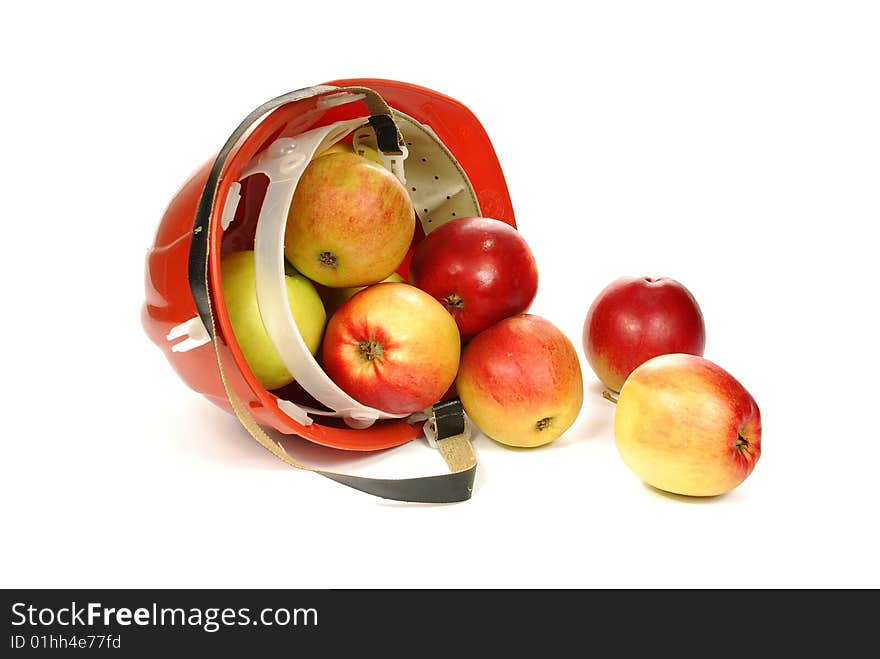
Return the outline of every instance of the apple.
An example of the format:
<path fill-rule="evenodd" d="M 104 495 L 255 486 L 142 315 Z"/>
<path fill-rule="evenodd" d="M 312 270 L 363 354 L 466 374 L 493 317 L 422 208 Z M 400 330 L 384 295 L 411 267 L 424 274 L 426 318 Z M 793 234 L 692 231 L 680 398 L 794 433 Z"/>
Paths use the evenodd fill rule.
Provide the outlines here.
<path fill-rule="evenodd" d="M 320 153 L 317 157 L 321 157 L 335 153 L 347 153 L 352 154 L 356 153 L 361 156 L 382 166 L 383 162 L 377 151 L 371 147 L 363 144 L 359 146 L 358 151 L 356 152 L 351 141 L 347 140 L 342 140 L 335 143 Z"/>
<path fill-rule="evenodd" d="M 326 330 L 322 350 L 324 371 L 342 389 L 360 403 L 393 414 L 407 414 L 423 410 L 441 399 L 455 379 L 460 359 L 460 338 L 455 322 L 443 306 L 426 293 L 406 283 L 380 283 L 360 291 L 341 306 L 331 318 Z"/>
<path fill-rule="evenodd" d="M 263 325 L 257 301 L 254 258 L 254 251 L 240 251 L 225 256 L 221 262 L 221 278 L 228 315 L 237 341 L 247 362 L 258 381 L 268 390 L 280 388 L 294 381 L 277 352 Z M 312 283 L 300 274 L 289 269 L 285 276 L 288 299 L 293 317 L 308 349 L 315 355 L 319 347 L 326 320 L 326 313 L 320 297 Z"/>
<path fill-rule="evenodd" d="M 483 433 L 502 444 L 518 447 L 534 447 L 546 444 L 560 437 L 577 418 L 583 401 L 583 381 L 577 353 L 571 341 L 552 323 L 535 315 L 521 314 L 500 321 L 473 338 L 464 349 L 456 385 L 463 407 L 470 418 Z"/>
<path fill-rule="evenodd" d="M 414 251 L 410 267 L 411 281 L 443 304 L 453 316 L 465 341 L 504 318 L 524 312 L 529 308 L 537 292 L 538 279 L 537 266 L 531 251 L 520 233 L 508 224 L 492 218 L 470 217 L 451 221 L 431 231 Z"/>
<path fill-rule="evenodd" d="M 722 494 L 734 488 L 750 475 L 761 454 L 761 420 L 759 408 L 750 394 L 733 376 L 712 362 L 701 357 L 687 354 L 669 354 L 652 358 L 634 370 L 621 389 L 615 410 L 614 431 L 617 448 L 624 462 L 642 480 L 655 488 L 678 494 L 694 496 L 710 496 Z"/>
<path fill-rule="evenodd" d="M 357 287 L 335 288 L 322 287 L 319 291 L 325 307 L 328 317 L 332 316 L 340 306 L 354 295 L 366 287 Z M 396 271 L 379 283 L 397 282 L 398 283 L 407 283 Z"/>
<path fill-rule="evenodd" d="M 637 366 L 657 355 L 671 353 L 683 353 L 702 355 L 705 347 L 705 326 L 700 308 L 692 294 L 680 283 L 670 278 L 623 277 L 614 281 L 601 292 L 590 307 L 583 327 L 583 347 L 588 363 L 605 386 L 614 391 L 619 391 L 627 377 Z"/>
<path fill-rule="evenodd" d="M 407 191 L 394 175 L 382 167 L 354 153 L 334 153 L 313 160 L 306 168 L 298 184 L 289 210 L 285 238 L 285 256 L 296 269 L 315 282 L 331 287 L 363 286 L 379 282 L 394 272 L 407 253 L 415 231 L 414 210 Z"/>

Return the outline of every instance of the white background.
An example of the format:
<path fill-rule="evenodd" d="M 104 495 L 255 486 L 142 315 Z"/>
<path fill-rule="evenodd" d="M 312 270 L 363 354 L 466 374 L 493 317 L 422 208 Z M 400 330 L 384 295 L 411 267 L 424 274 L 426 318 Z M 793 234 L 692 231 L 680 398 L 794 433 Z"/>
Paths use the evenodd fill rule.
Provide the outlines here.
<path fill-rule="evenodd" d="M 19 3 L 5 10 L 0 32 L 2 63 L 2 365 L 3 383 L 0 587 L 428 587 L 879 586 L 877 513 L 879 465 L 877 227 L 880 214 L 880 16 L 873 2 L 508 3 L 503 9 L 446 0 L 428 3 L 246 3 Z M 235 421 L 183 385 L 140 328 L 144 258 L 165 205 L 192 170 L 212 154 L 247 112 L 277 93 L 351 75 L 415 81 L 461 100 L 482 119 L 503 166 L 521 230 L 537 256 L 542 282 L 533 310 L 560 325 L 580 350 L 581 323 L 594 296 L 618 275 L 670 275 L 687 285 L 702 305 L 708 332 L 706 356 L 732 372 L 752 393 L 763 411 L 764 453 L 753 475 L 730 495 L 706 501 L 665 496 L 642 485 L 619 460 L 612 437 L 613 408 L 584 362 L 587 398 L 578 421 L 562 439 L 541 450 L 513 451 L 478 438 L 480 464 L 474 499 L 464 505 L 432 506 L 386 503 L 283 465 L 251 440 Z M 367 458 L 337 454 L 300 442 L 297 455 L 333 467 L 389 477 L 441 473 L 442 459 L 421 443 Z"/>

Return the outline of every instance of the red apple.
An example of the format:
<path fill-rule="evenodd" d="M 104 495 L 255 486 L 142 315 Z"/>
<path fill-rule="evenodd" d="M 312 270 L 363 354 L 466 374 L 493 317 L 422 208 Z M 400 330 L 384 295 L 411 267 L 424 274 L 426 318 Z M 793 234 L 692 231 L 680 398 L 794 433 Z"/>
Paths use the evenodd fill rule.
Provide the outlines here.
<path fill-rule="evenodd" d="M 506 223 L 490 218 L 472 217 L 451 221 L 430 232 L 415 250 L 410 267 L 411 281 L 443 304 L 453 316 L 465 341 L 504 318 L 526 311 L 536 295 L 538 278 L 536 263 L 531 251 L 519 232 Z"/>
<path fill-rule="evenodd" d="M 577 353 L 570 340 L 550 322 L 538 316 L 521 314 L 503 320 L 477 335 L 464 349 L 456 385 L 463 407 L 471 419 L 484 434 L 503 444 L 519 447 L 536 447 L 553 441 L 569 428 L 579 413 L 583 399 L 583 382 Z"/>
<path fill-rule="evenodd" d="M 683 354 L 670 354 L 656 357 L 635 368 L 621 389 L 615 412 L 614 430 L 617 448 L 625 463 L 645 482 L 659 489 L 683 495 L 710 496 L 725 493 L 738 485 L 750 475 L 761 454 L 761 418 L 758 406 L 746 389 L 724 369 L 701 357 Z"/>
<path fill-rule="evenodd" d="M 396 177 L 384 168 L 357 154 L 343 151 L 320 157 L 310 163 L 300 178 L 289 210 L 285 238 L 285 255 L 298 271 L 319 284 L 331 287 L 363 286 L 379 282 L 389 276 L 401 263 L 411 244 L 415 227 L 414 210 L 407 191 Z"/>
<path fill-rule="evenodd" d="M 670 278 L 622 277 L 607 286 L 594 301 L 588 312 L 583 330 L 583 347 L 589 364 L 605 386 L 618 392 L 629 374 L 642 363 L 655 356 L 670 353 L 683 353 L 702 355 L 705 347 L 705 328 L 702 313 L 694 297 L 682 284 Z"/>
<path fill-rule="evenodd" d="M 459 364 L 460 340 L 455 322 L 443 306 L 426 293 L 413 286 L 403 283 L 381 283 L 367 288 L 354 295 L 335 312 L 327 326 L 323 343 L 323 365 L 326 373 L 338 386 L 360 403 L 392 414 L 406 414 L 423 410 L 440 400 L 454 381 Z"/>

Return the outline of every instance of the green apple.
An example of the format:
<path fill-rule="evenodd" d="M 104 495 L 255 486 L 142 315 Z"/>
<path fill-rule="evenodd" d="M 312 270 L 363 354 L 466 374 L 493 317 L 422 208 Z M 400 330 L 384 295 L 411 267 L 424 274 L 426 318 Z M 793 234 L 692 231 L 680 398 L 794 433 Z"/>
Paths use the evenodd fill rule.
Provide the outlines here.
<path fill-rule="evenodd" d="M 254 257 L 254 251 L 243 251 L 226 255 L 221 262 L 221 277 L 228 315 L 237 341 L 254 375 L 267 390 L 276 389 L 294 381 L 277 352 L 263 325 L 257 302 Z M 311 281 L 291 269 L 285 275 L 288 299 L 293 317 L 306 345 L 312 354 L 316 353 L 320 345 L 326 321 L 326 313 L 320 297 Z"/>
<path fill-rule="evenodd" d="M 354 295 L 365 288 L 364 286 L 358 287 L 332 288 L 322 286 L 320 289 L 320 294 L 325 306 L 328 318 L 331 317 L 340 306 Z M 399 283 L 407 283 L 405 279 L 396 272 L 378 283 L 394 282 Z"/>

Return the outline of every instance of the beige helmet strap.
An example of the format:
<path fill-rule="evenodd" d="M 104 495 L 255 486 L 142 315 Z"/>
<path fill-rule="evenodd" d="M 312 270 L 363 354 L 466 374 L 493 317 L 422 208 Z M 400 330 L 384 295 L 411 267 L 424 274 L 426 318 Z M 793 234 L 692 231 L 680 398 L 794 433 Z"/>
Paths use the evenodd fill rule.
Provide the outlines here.
<path fill-rule="evenodd" d="M 221 354 L 221 341 L 216 328 L 208 266 L 208 258 L 214 224 L 211 219 L 219 185 L 220 174 L 231 151 L 250 127 L 269 112 L 285 104 L 305 98 L 344 91 L 364 94 L 370 111 L 382 110 L 393 124 L 388 106 L 375 91 L 362 88 L 317 87 L 300 90 L 280 96 L 262 105 L 251 113 L 230 136 L 214 162 L 196 211 L 189 258 L 189 284 L 199 315 L 211 338 L 219 374 L 233 412 L 252 437 L 277 457 L 294 468 L 311 471 L 363 492 L 393 500 L 432 503 L 443 503 L 467 500 L 471 497 L 477 462 L 460 405 L 442 404 L 444 423 L 437 418 L 437 445 L 447 464 L 450 474 L 404 479 L 378 479 L 324 471 L 299 461 L 290 456 L 281 444 L 270 437 L 260 426 L 233 389 L 224 370 Z M 397 142 L 402 144 L 402 138 L 395 127 Z M 460 425 L 447 421 L 461 418 Z"/>
<path fill-rule="evenodd" d="M 287 464 L 295 468 L 314 472 L 360 491 L 384 498 L 401 501 L 429 503 L 447 503 L 465 500 L 471 497 L 477 461 L 470 439 L 470 434 L 460 409 L 460 403 L 456 401 L 462 421 L 461 432 L 450 436 L 443 436 L 443 425 L 435 419 L 438 435 L 437 446 L 446 463 L 450 473 L 445 475 L 400 479 L 378 479 L 326 471 L 296 460 L 285 449 L 282 444 L 271 437 L 261 428 L 233 389 L 225 373 L 220 352 L 220 343 L 216 334 L 216 327 L 212 322 L 211 333 L 213 346 L 219 373 L 228 399 L 234 413 L 242 425 L 257 442 Z M 445 412 L 449 416 L 448 403 Z"/>
<path fill-rule="evenodd" d="M 393 112 L 384 99 L 374 90 L 364 87 L 343 87 L 338 90 L 354 94 L 362 94 L 371 116 L 369 121 L 375 132 L 379 149 L 382 153 L 400 155 L 404 152 L 405 143 L 404 138 L 393 118 Z"/>

